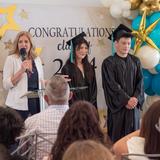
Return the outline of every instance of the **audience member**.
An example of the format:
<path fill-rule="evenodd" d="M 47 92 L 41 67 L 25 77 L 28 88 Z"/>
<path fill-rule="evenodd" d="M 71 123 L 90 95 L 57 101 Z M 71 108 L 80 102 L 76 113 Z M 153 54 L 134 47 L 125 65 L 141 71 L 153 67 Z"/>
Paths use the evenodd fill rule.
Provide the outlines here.
<path fill-rule="evenodd" d="M 124 153 L 146 154 L 160 154 L 160 112 L 160 101 L 154 102 L 144 115 L 143 119 L 142 117 L 142 122 L 140 130 L 132 133 L 119 140 L 119 141 L 114 144 L 113 149 L 116 155 L 120 156 Z"/>
<path fill-rule="evenodd" d="M 15 139 L 22 133 L 24 126 L 23 120 L 22 119 L 20 115 L 14 110 L 10 108 L 0 107 L 0 144 L 3 144 L 7 149 L 11 149 L 13 147 L 11 146 L 15 144 Z"/>
<path fill-rule="evenodd" d="M 33 133 L 35 132 L 39 134 L 44 133 L 42 136 L 53 143 L 55 140 L 57 132 L 58 127 L 61 120 L 64 114 L 68 109 L 69 108 L 68 103 L 70 95 L 69 85 L 68 84 L 64 77 L 60 76 L 61 75 L 58 75 L 54 76 L 47 82 L 45 90 L 45 95 L 44 97 L 46 101 L 48 104 L 48 108 L 39 113 L 32 116 L 28 118 L 25 122 L 26 134 Z M 40 159 L 44 156 L 49 153 L 51 148 L 52 144 L 46 143 L 48 142 L 39 143 L 37 147 L 41 150 L 38 150 L 37 157 L 39 159 Z"/>
<path fill-rule="evenodd" d="M 10 160 L 10 155 L 7 149 L 4 145 L 0 144 L 0 160 Z"/>
<path fill-rule="evenodd" d="M 11 159 L 9 160 L 29 160 L 27 158 L 23 156 L 15 155 L 16 156 L 11 156 Z"/>
<path fill-rule="evenodd" d="M 110 151 L 103 145 L 101 143 L 90 140 L 86 140 L 82 141 L 76 141 L 69 146 L 65 152 L 63 158 L 63 160 L 114 160 L 114 157 Z"/>
<path fill-rule="evenodd" d="M 73 104 L 70 108 L 65 114 L 60 123 L 60 125 L 58 129 L 58 133 L 57 138 L 52 148 L 51 154 L 52 156 L 51 160 L 62 160 L 63 155 L 68 146 L 74 142 L 78 140 L 87 140 L 89 139 L 97 141 L 102 143 L 105 144 L 105 137 L 100 127 L 98 118 L 98 114 L 96 109 L 91 103 L 84 101 L 78 101 L 74 103 Z"/>

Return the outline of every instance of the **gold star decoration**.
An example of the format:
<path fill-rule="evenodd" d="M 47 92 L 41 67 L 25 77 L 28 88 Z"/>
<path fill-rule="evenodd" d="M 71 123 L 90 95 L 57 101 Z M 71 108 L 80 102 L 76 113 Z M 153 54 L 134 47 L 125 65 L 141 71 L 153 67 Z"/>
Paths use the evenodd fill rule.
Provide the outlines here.
<path fill-rule="evenodd" d="M 5 49 L 12 49 L 13 48 L 13 44 L 11 40 L 7 41 L 9 42 L 5 42 L 4 41 Z"/>
<path fill-rule="evenodd" d="M 156 45 L 152 40 L 152 39 L 148 37 L 148 34 L 153 30 L 160 20 L 160 18 L 153 23 L 145 29 L 146 23 L 146 11 L 144 11 L 140 24 L 139 29 L 138 31 L 134 30 L 133 29 L 132 34 L 136 37 L 135 42 L 134 49 L 134 53 L 135 55 L 137 51 L 140 47 L 143 42 L 145 42 L 150 46 L 153 48 L 157 49 L 159 52 L 159 48 Z"/>
<path fill-rule="evenodd" d="M 103 39 L 98 39 L 98 45 L 102 46 L 106 45 L 105 44 Z"/>
<path fill-rule="evenodd" d="M 35 48 L 35 52 L 36 56 L 39 56 L 41 54 L 42 50 L 42 48 Z M 44 64 L 44 62 L 42 58 L 40 57 L 42 64 L 43 66 Z"/>
<path fill-rule="evenodd" d="M 13 18 L 14 14 L 15 9 L 16 11 L 16 5 L 12 5 L 6 8 L 0 8 L 0 14 L 7 14 L 6 19 L 7 19 L 7 23 L 2 25 L 0 28 L 0 38 L 2 38 L 6 31 L 9 30 L 20 30 L 20 26 L 17 25 Z"/>
<path fill-rule="evenodd" d="M 28 19 L 28 14 L 23 8 L 19 14 L 22 19 Z"/>
<path fill-rule="evenodd" d="M 42 48 L 35 48 L 35 52 L 36 56 L 39 56 L 41 54 L 42 50 Z"/>

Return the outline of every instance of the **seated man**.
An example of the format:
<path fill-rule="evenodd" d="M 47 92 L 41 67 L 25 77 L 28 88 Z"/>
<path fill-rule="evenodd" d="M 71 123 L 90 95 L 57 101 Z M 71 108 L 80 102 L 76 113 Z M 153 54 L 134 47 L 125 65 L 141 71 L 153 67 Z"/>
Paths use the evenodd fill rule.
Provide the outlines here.
<path fill-rule="evenodd" d="M 43 137 L 53 143 L 56 137 L 58 127 L 61 120 L 64 114 L 67 110 L 69 108 L 68 103 L 70 95 L 70 91 L 69 86 L 66 80 L 61 76 L 55 75 L 57 76 L 54 76 L 48 81 L 47 82 L 45 90 L 45 94 L 44 98 L 48 105 L 48 108 L 43 111 L 28 118 L 25 122 L 26 134 L 32 133 L 34 132 L 35 133 L 42 134 L 42 138 Z M 50 151 L 52 144 L 50 144 L 46 141 L 44 141 L 40 144 L 40 137 L 37 142 L 38 142 L 37 147 L 37 158 L 35 159 L 42 159 L 43 156 L 47 155 Z"/>

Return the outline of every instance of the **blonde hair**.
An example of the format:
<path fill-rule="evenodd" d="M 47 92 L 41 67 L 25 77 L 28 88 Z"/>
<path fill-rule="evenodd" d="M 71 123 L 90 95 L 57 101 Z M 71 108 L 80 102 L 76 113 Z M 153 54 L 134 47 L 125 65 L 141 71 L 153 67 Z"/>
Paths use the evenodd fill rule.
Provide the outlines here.
<path fill-rule="evenodd" d="M 52 101 L 62 103 L 68 102 L 69 98 L 69 92 L 70 92 L 68 83 L 67 82 L 63 77 L 59 75 L 56 75 L 54 76 L 48 81 L 45 89 L 45 93 Z"/>
<path fill-rule="evenodd" d="M 112 154 L 109 150 L 109 149 L 105 147 L 105 146 L 98 142 L 96 142 L 92 140 L 85 140 L 83 141 L 77 141 L 71 144 L 67 149 L 64 154 L 63 159 L 64 160 L 114 160 L 114 156 Z"/>
<path fill-rule="evenodd" d="M 27 37 L 30 43 L 31 47 L 29 53 L 29 57 L 30 55 L 33 59 L 36 58 L 35 49 L 35 47 L 32 40 L 32 36 L 29 32 L 23 31 L 22 31 L 18 33 L 13 43 L 13 48 L 10 52 L 10 55 L 15 54 L 17 54 L 19 56 L 18 42 L 20 38 L 20 37 L 25 36 Z"/>

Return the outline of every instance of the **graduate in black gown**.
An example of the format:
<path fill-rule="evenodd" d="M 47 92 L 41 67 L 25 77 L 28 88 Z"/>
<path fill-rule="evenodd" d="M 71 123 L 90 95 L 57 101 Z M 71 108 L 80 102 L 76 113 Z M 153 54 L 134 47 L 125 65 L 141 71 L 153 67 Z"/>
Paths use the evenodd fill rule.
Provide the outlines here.
<path fill-rule="evenodd" d="M 112 141 L 114 142 L 129 133 L 139 129 L 140 111 L 142 107 L 144 101 L 143 80 L 140 62 L 138 58 L 128 53 L 130 49 L 131 41 L 132 34 L 130 29 L 125 26 L 121 24 L 113 33 L 109 38 L 111 39 L 111 36 L 113 36 L 113 41 L 115 41 L 115 46 L 116 52 L 114 56 L 110 56 L 103 61 L 102 68 L 102 81 L 104 92 L 106 103 L 108 108 L 107 125 L 108 129 L 108 133 Z"/>
<path fill-rule="evenodd" d="M 62 67 L 61 73 L 65 75 L 68 75 L 71 80 L 69 83 L 70 87 L 73 92 L 73 95 L 71 100 L 69 101 L 70 105 L 74 102 L 78 100 L 85 100 L 91 102 L 96 108 L 97 106 L 97 88 L 95 72 L 94 67 L 89 63 L 88 59 L 89 43 L 83 37 L 87 35 L 83 32 L 78 35 L 67 42 L 67 43 L 71 48 L 70 58 L 66 61 L 66 63 L 63 68 Z"/>

